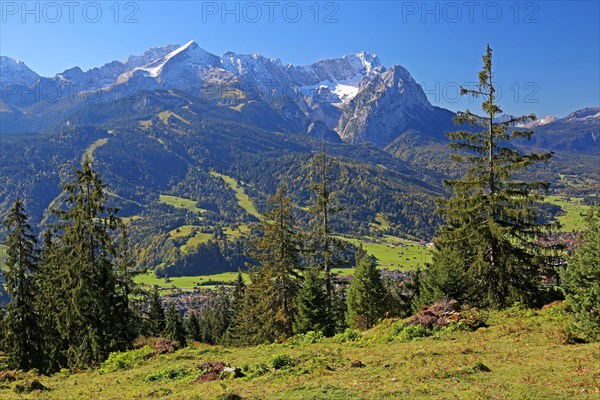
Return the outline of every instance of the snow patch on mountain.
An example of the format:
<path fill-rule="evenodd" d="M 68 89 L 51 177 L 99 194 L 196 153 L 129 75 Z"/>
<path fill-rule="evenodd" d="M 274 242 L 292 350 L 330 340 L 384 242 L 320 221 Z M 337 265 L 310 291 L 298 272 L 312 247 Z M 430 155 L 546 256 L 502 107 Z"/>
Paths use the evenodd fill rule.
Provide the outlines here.
<path fill-rule="evenodd" d="M 600 107 L 589 107 L 574 112 L 561 119 L 561 121 L 575 122 L 576 121 L 592 121 L 596 119 L 600 119 Z"/>
<path fill-rule="evenodd" d="M 553 122 L 557 120 L 558 119 L 554 116 L 550 115 L 537 120 L 526 123 L 521 123 L 516 125 L 516 127 L 521 128 L 529 129 L 540 126 L 546 125 Z"/>
<path fill-rule="evenodd" d="M 142 54 L 138 56 L 132 55 L 121 63 L 129 67 L 128 69 L 139 67 L 155 61 L 180 48 L 180 44 L 170 44 L 164 46 L 152 48 L 146 51 Z"/>
<path fill-rule="evenodd" d="M 162 57 L 145 65 L 135 68 L 120 75 L 117 80 L 118 84 L 125 83 L 134 77 L 141 78 L 152 78 L 158 83 L 162 84 L 167 83 L 171 86 L 176 86 L 179 82 L 187 84 L 189 79 L 196 80 L 198 74 L 189 75 L 190 72 L 196 72 L 200 69 L 220 66 L 220 61 L 218 57 L 202 49 L 192 40 Z"/>

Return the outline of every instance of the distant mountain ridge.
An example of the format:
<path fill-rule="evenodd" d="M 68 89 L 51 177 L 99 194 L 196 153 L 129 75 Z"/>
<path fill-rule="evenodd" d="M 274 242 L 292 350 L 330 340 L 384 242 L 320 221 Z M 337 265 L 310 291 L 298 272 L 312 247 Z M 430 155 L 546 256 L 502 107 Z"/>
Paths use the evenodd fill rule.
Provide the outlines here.
<path fill-rule="evenodd" d="M 23 64 L 16 68 L 14 63 L 5 60 L 3 68 L 8 71 L 2 75 L 2 101 L 22 112 L 6 107 L 5 126 L 10 130 L 44 129 L 80 108 L 85 100 L 91 98 L 115 100 L 140 90 L 183 90 L 197 96 L 209 99 L 220 105 L 241 106 L 258 99 L 271 103 L 292 102 L 295 110 L 290 113 L 289 107 L 277 105 L 282 113 L 292 115 L 301 114 L 310 121 L 302 125 L 307 129 L 316 122 L 322 123 L 328 131 L 327 136 L 332 137 L 334 130 L 347 141 L 358 143 L 366 141 L 376 144 L 385 144 L 381 139 L 348 127 L 349 113 L 357 112 L 363 115 L 370 112 L 371 107 L 362 102 L 349 105 L 357 96 L 370 97 L 367 93 L 373 90 L 389 93 L 385 98 L 391 98 L 399 91 L 405 94 L 405 100 L 412 99 L 406 105 L 399 104 L 392 111 L 402 115 L 395 118 L 406 122 L 407 127 L 417 108 L 421 113 L 417 119 L 426 118 L 433 110 L 421 88 L 404 68 L 397 66 L 386 69 L 375 54 L 363 52 L 322 60 L 305 66 L 283 65 L 279 59 L 267 58 L 258 54 L 247 55 L 230 52 L 217 56 L 202 49 L 193 40 L 182 46 L 170 45 L 150 49 L 140 56 L 131 56 L 125 61 L 114 61 L 85 72 L 78 67 L 71 68 L 50 78 L 40 77 Z M 43 94 L 48 86 L 65 89 L 60 98 L 46 101 Z M 37 103 L 53 103 L 41 110 Z M 394 136 L 388 132 L 382 136 Z"/>

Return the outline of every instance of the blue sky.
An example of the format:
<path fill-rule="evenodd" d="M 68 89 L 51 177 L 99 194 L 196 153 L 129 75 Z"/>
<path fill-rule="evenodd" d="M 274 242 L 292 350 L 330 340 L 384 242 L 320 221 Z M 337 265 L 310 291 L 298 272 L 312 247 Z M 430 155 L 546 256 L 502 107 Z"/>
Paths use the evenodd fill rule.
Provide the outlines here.
<path fill-rule="evenodd" d="M 284 63 L 305 64 L 321 59 L 364 50 L 376 53 L 385 66 L 399 64 L 407 68 L 424 88 L 432 104 L 455 110 L 477 107 L 466 99 L 458 100 L 457 85 L 474 82 L 481 67 L 481 56 L 488 41 L 493 48 L 497 80 L 502 91 L 501 104 L 507 113 L 536 113 L 539 117 L 550 114 L 561 116 L 580 108 L 600 105 L 600 1 L 461 1 L 439 2 L 405 1 L 368 2 L 356 1 L 257 1 L 253 2 L 191 1 L 124 1 L 27 2 L 1 0 L 0 54 L 20 59 L 39 74 L 49 76 L 76 65 L 86 69 L 142 52 L 151 47 L 171 43 L 183 44 L 193 39 L 203 48 L 218 55 L 229 50 L 241 53 L 260 53 L 266 56 L 280 58 Z"/>

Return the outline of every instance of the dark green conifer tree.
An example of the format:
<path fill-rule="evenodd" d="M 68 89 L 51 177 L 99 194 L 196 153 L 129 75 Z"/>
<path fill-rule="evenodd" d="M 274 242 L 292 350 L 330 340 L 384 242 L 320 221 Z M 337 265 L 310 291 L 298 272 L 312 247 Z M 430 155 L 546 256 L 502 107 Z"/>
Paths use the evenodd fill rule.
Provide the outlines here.
<path fill-rule="evenodd" d="M 512 116 L 502 122 L 496 121 L 502 112 L 497 103 L 497 90 L 494 86 L 494 74 L 492 68 L 492 51 L 489 45 L 483 58 L 483 69 L 479 74 L 479 84 L 473 89 L 461 88 L 461 94 L 485 98 L 482 104 L 483 116 L 470 111 L 458 112 L 454 122 L 460 125 L 468 125 L 470 129 L 447 133 L 451 147 L 458 152 L 451 157 L 467 170 L 464 176 L 458 179 L 445 181 L 452 191 L 451 198 L 440 202 L 440 211 L 445 221 L 438 233 L 435 242 L 436 248 L 424 287 L 424 296 L 437 300 L 443 297 L 453 297 L 476 306 L 504 307 L 518 300 L 530 305 L 535 298 L 540 280 L 540 270 L 543 258 L 535 241 L 543 231 L 548 230 L 551 226 L 537 223 L 536 204 L 543 199 L 541 193 L 549 188 L 548 182 L 524 180 L 522 174 L 536 163 L 548 161 L 552 153 L 538 154 L 524 154 L 511 145 L 511 139 L 530 138 L 533 131 L 514 130 L 511 134 L 506 131 L 516 124 L 535 120 L 534 115 L 516 117 Z"/>
<path fill-rule="evenodd" d="M 200 323 L 195 311 L 190 310 L 188 317 L 185 322 L 185 328 L 188 341 L 201 341 L 201 334 Z"/>
<path fill-rule="evenodd" d="M 4 273 L 6 289 L 11 299 L 6 308 L 6 314 L 2 322 L 3 341 L 2 345 L 7 356 L 10 368 L 26 370 L 42 367 L 42 356 L 41 348 L 42 334 L 40 328 L 39 314 L 36 309 L 36 275 L 38 271 L 39 255 L 36 239 L 28 222 L 28 218 L 21 201 L 17 198 L 4 221 L 4 225 L 8 232 L 6 247 L 7 256 L 6 263 L 7 269 Z"/>
<path fill-rule="evenodd" d="M 387 294 L 380 273 L 375 264 L 370 256 L 365 255 L 357 261 L 357 264 L 346 298 L 348 308 L 346 317 L 349 326 L 353 328 L 364 330 L 372 327 L 385 315 L 385 302 Z"/>
<path fill-rule="evenodd" d="M 590 213 L 583 236 L 583 244 L 576 251 L 563 274 L 564 287 L 568 302 L 574 314 L 576 331 L 584 334 L 589 341 L 600 341 L 600 207 L 596 207 Z"/>
<path fill-rule="evenodd" d="M 259 264 L 252 266 L 250 271 L 251 283 L 245 289 L 243 306 L 235 320 L 234 330 L 230 336 L 238 344 L 253 344 L 270 342 L 288 337 L 293 334 L 293 323 L 296 310 L 295 302 L 300 278 L 299 254 L 300 244 L 291 211 L 291 200 L 286 196 L 284 187 L 280 186 L 273 197 L 269 201 L 272 210 L 264 214 L 261 223 L 261 235 L 252 241 L 249 256 Z"/>
<path fill-rule="evenodd" d="M 325 331 L 330 320 L 329 311 L 327 304 L 327 296 L 324 277 L 323 279 L 323 270 L 312 265 L 303 273 L 304 280 L 302 285 L 299 290 L 296 302 L 297 308 L 297 313 L 294 320 L 294 333 L 298 334 L 313 331 Z"/>
<path fill-rule="evenodd" d="M 113 339 L 117 342 L 121 342 L 120 347 L 127 347 L 140 333 L 139 315 L 135 313 L 134 306 L 131 300 L 132 296 L 141 294 L 141 291 L 136 286 L 133 281 L 135 262 L 134 256 L 129 246 L 129 240 L 127 231 L 124 226 L 121 226 L 121 231 L 119 235 L 119 243 L 116 258 L 116 269 L 117 287 L 115 302 L 116 300 L 118 309 L 123 310 L 124 314 L 116 316 L 114 323 L 121 326 L 119 327 L 120 335 Z"/>
<path fill-rule="evenodd" d="M 200 327 L 202 340 L 203 342 L 212 344 L 223 343 L 226 339 L 225 335 L 231 323 L 231 300 L 230 295 L 223 287 L 219 287 L 215 299 L 209 306 L 205 308 L 201 315 Z"/>
<path fill-rule="evenodd" d="M 236 327 L 241 321 L 243 307 L 246 288 L 246 285 L 241 271 L 239 271 L 236 279 L 234 289 L 231 298 L 231 321 L 223 338 L 223 343 L 230 344 L 234 344 L 239 341 L 236 337 Z"/>
<path fill-rule="evenodd" d="M 333 239 L 330 224 L 330 217 L 342 209 L 332 206 L 333 200 L 329 185 L 328 176 L 329 167 L 325 150 L 325 141 L 322 140 L 321 152 L 314 158 L 311 170 L 313 177 L 312 189 L 315 196 L 315 202 L 311 208 L 312 220 L 312 230 L 309 238 L 313 264 L 322 268 L 326 293 L 327 319 L 323 328 L 323 333 L 327 336 L 333 335 L 336 331 L 336 326 L 344 323 L 340 321 L 336 321 L 335 302 L 336 291 L 334 285 L 331 269 L 339 266 L 340 262 L 338 255 L 342 253 L 341 243 Z"/>
<path fill-rule="evenodd" d="M 75 171 L 75 179 L 64 186 L 67 209 L 53 210 L 58 218 L 59 237 L 53 248 L 57 255 L 56 260 L 61 266 L 59 270 L 61 285 L 55 288 L 54 298 L 63 297 L 65 304 L 56 313 L 57 328 L 66 346 L 65 356 L 70 367 L 85 367 L 96 364 L 106 359 L 111 351 L 125 350 L 129 344 L 126 340 L 119 339 L 123 333 L 121 329 L 129 324 L 130 313 L 119 282 L 116 261 L 117 251 L 113 233 L 121 224 L 116 215 L 117 210 L 104 206 L 107 199 L 105 194 L 106 186 L 101 180 L 97 172 L 92 169 L 90 161 L 86 157 L 82 164 L 82 169 Z"/>
<path fill-rule="evenodd" d="M 42 370 L 48 373 L 57 370 L 66 366 L 67 362 L 65 354 L 67 346 L 58 329 L 58 310 L 68 306 L 65 298 L 59 295 L 59 288 L 63 286 L 62 275 L 62 255 L 54 241 L 55 236 L 52 227 L 47 227 L 43 233 L 43 237 L 42 241 L 43 245 L 38 283 L 39 291 L 36 303 L 36 307 L 39 311 L 40 320 L 43 338 L 42 343 L 42 351 L 44 359 Z"/>
<path fill-rule="evenodd" d="M 154 288 L 150 295 L 148 303 L 148 310 L 146 314 L 145 325 L 144 331 L 147 336 L 160 337 L 165 328 L 165 312 L 160 294 L 157 288 Z"/>
<path fill-rule="evenodd" d="M 174 303 L 170 303 L 167 309 L 165 319 L 165 328 L 162 335 L 166 338 L 176 342 L 181 346 L 185 346 L 186 342 L 186 332 L 183 323 L 182 318 Z"/>

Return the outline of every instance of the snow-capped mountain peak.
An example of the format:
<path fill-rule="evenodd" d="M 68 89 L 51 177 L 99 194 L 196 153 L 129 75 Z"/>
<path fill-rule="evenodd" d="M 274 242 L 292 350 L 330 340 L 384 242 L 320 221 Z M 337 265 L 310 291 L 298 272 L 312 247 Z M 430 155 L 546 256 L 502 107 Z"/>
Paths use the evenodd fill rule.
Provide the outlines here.
<path fill-rule="evenodd" d="M 588 121 L 598 119 L 600 119 L 600 107 L 589 107 L 574 112 L 568 115 L 561 120 L 565 121 Z"/>
<path fill-rule="evenodd" d="M 366 74 L 369 75 L 373 72 L 373 70 L 381 65 L 379 58 L 374 53 L 369 53 L 362 51 L 353 56 L 359 60 L 364 69 Z"/>
<path fill-rule="evenodd" d="M 0 82 L 6 85 L 30 85 L 38 79 L 40 76 L 30 69 L 25 63 L 20 60 L 4 56 L 0 56 Z"/>
<path fill-rule="evenodd" d="M 125 65 L 130 69 L 142 66 L 159 59 L 170 53 L 175 50 L 181 47 L 180 45 L 176 44 L 170 44 L 164 46 L 151 48 L 138 56 L 132 55 L 121 63 Z"/>
<path fill-rule="evenodd" d="M 192 40 L 177 48 L 160 58 L 142 66 L 137 67 L 122 74 L 118 78 L 117 83 L 125 83 L 133 77 L 144 78 L 152 78 L 162 83 L 170 81 L 170 84 L 176 86 L 178 79 L 186 80 L 186 72 L 196 72 L 199 68 L 220 67 L 220 58 L 200 48 L 196 42 Z M 191 77 L 188 74 L 187 78 Z"/>

